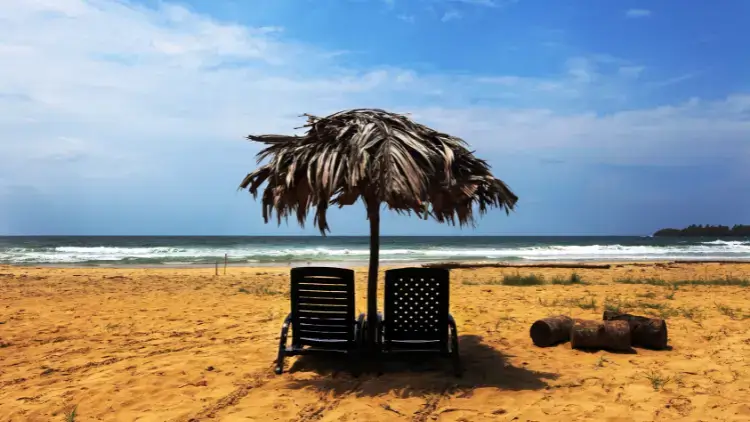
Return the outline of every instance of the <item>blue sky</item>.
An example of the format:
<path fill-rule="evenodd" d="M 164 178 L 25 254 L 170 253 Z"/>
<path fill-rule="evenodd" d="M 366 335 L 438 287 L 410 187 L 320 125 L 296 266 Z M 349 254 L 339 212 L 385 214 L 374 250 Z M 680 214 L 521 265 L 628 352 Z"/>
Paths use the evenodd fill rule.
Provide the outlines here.
<path fill-rule="evenodd" d="M 412 118 L 466 140 L 521 197 L 515 213 L 490 212 L 473 231 L 388 214 L 383 223 L 384 234 L 483 234 L 487 235 L 648 234 L 660 227 L 704 223 L 750 223 L 750 55 L 747 51 L 749 1 L 664 1 L 420 0 L 196 0 L 179 2 L 92 0 L 4 0 L 0 5 L 0 135 L 0 234 L 238 234 L 317 234 L 316 229 L 262 223 L 260 206 L 235 186 L 254 166 L 257 147 L 242 139 L 248 133 L 291 133 L 304 121 L 296 116 L 305 112 L 321 115 L 351 107 L 379 107 L 412 114 Z M 333 235 L 366 234 L 365 209 L 357 205 L 332 212 L 331 225 Z"/>

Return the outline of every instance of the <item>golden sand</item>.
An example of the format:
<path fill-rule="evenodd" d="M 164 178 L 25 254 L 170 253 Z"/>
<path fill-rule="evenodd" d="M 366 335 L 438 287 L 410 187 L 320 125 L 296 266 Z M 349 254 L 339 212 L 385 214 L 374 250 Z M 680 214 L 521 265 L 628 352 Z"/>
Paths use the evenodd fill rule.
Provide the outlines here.
<path fill-rule="evenodd" d="M 304 357 L 287 359 L 287 373 L 277 376 L 272 373 L 281 322 L 288 311 L 288 268 L 230 268 L 227 275 L 214 276 L 214 269 L 76 269 L 0 267 L 0 421 L 61 421 L 75 408 L 77 421 L 112 420 L 133 421 L 246 420 L 269 421 L 407 421 L 551 421 L 750 420 L 750 288 L 718 286 L 681 286 L 676 291 L 669 287 L 612 283 L 620 277 L 657 277 L 672 280 L 730 276 L 750 278 L 750 265 L 628 265 L 608 269 L 576 270 L 589 285 L 515 287 L 489 284 L 516 269 L 452 270 L 451 310 L 459 326 L 461 354 L 467 372 L 461 380 L 451 376 L 450 362 L 439 359 L 406 366 L 391 366 L 381 377 L 366 373 L 355 379 L 337 362 Z M 534 320 L 559 313 L 600 320 L 604 303 L 617 304 L 634 313 L 668 316 L 671 351 L 637 350 L 636 354 L 573 351 L 568 343 L 544 349 L 533 346 L 527 331 Z M 365 311 L 365 270 L 357 271 L 357 307 Z M 569 277 L 571 269 L 521 269 L 519 273 Z"/>

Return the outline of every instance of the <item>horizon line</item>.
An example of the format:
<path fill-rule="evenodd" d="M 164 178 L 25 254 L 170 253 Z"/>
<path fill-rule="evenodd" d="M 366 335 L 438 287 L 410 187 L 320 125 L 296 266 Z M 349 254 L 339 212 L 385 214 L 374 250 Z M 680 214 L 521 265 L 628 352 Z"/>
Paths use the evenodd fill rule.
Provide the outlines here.
<path fill-rule="evenodd" d="M 158 235 L 148 234 L 121 235 L 117 234 L 97 234 L 93 235 L 85 234 L 0 234 L 0 238 L 15 237 L 272 237 L 302 237 L 309 238 L 314 237 L 325 238 L 334 237 L 370 237 L 370 234 L 342 235 L 309 235 L 305 234 L 289 235 L 271 235 L 267 234 L 259 235 L 251 234 L 231 235 L 182 234 L 176 235 L 162 234 Z M 444 237 L 651 237 L 653 234 L 543 234 L 497 234 L 435 235 L 396 234 L 380 234 L 380 237 L 433 237 L 437 238 Z"/>

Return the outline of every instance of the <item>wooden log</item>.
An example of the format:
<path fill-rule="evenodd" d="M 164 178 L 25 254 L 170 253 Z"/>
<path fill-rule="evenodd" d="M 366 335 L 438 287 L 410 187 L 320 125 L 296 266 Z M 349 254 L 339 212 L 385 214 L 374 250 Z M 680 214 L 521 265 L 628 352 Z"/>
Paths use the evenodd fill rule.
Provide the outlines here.
<path fill-rule="evenodd" d="M 534 344 L 540 347 L 547 347 L 564 342 L 569 341 L 571 329 L 573 325 L 573 319 L 564 315 L 559 315 L 539 320 L 533 323 L 530 329 L 530 335 Z"/>
<path fill-rule="evenodd" d="M 575 263 L 543 263 L 521 264 L 515 264 L 499 262 L 439 262 L 435 263 L 428 263 L 422 264 L 422 267 L 429 268 L 458 269 L 491 268 L 558 268 L 581 269 L 607 269 L 611 268 L 611 264 L 597 264 Z"/>
<path fill-rule="evenodd" d="M 582 320 L 576 319 L 571 329 L 571 347 L 577 349 L 590 349 L 599 350 L 603 349 L 615 351 L 628 351 L 632 350 L 630 329 L 629 324 L 625 321 L 598 321 Z"/>
<path fill-rule="evenodd" d="M 657 350 L 662 350 L 667 348 L 668 336 L 667 324 L 665 320 L 658 318 L 651 318 L 640 316 L 609 311 L 605 311 L 602 318 L 607 321 L 627 321 L 629 325 L 631 333 L 631 338 L 633 346 Z"/>
<path fill-rule="evenodd" d="M 674 263 L 679 264 L 750 264 L 750 260 L 675 260 Z"/>

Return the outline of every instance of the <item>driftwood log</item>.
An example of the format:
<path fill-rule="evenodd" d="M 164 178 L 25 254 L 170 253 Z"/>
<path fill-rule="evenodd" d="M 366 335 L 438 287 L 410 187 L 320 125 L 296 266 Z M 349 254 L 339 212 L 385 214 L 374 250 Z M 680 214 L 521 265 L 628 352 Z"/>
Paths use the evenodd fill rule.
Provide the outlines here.
<path fill-rule="evenodd" d="M 675 260 L 674 263 L 681 264 L 704 264 L 708 263 L 725 264 L 750 264 L 750 260 Z"/>
<path fill-rule="evenodd" d="M 602 319 L 608 321 L 627 321 L 630 327 L 632 343 L 633 346 L 657 350 L 667 349 L 668 337 L 667 325 L 665 320 L 657 318 L 651 318 L 609 311 L 605 311 Z"/>
<path fill-rule="evenodd" d="M 428 263 L 422 264 L 422 267 L 429 268 L 457 269 L 492 268 L 556 268 L 579 269 L 607 269 L 611 268 L 611 264 L 565 263 L 540 263 L 518 264 L 499 262 L 439 262 L 435 263 Z"/>
<path fill-rule="evenodd" d="M 546 347 L 570 340 L 570 334 L 573 323 L 573 319 L 567 316 L 559 315 L 539 320 L 533 323 L 530 329 L 530 335 L 533 342 L 536 346 L 542 347 Z"/>
<path fill-rule="evenodd" d="M 598 321 L 582 320 L 576 319 L 571 329 L 571 347 L 577 349 L 592 349 L 599 350 L 603 349 L 615 351 L 632 351 L 630 327 L 627 321 Z"/>

